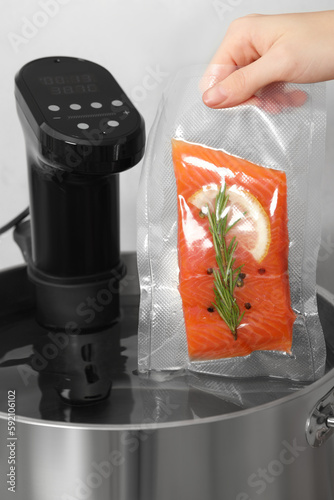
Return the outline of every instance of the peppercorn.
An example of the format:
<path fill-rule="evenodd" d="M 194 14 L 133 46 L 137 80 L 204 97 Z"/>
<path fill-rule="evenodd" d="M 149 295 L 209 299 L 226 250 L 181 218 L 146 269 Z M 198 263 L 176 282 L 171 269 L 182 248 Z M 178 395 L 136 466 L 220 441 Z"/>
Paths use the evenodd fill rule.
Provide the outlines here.
<path fill-rule="evenodd" d="M 239 277 L 236 283 L 236 285 L 239 289 L 240 288 L 244 286 L 244 281 L 241 279 Z"/>
<path fill-rule="evenodd" d="M 251 307 L 252 307 L 250 303 L 245 303 L 244 305 L 247 310 L 251 309 Z"/>

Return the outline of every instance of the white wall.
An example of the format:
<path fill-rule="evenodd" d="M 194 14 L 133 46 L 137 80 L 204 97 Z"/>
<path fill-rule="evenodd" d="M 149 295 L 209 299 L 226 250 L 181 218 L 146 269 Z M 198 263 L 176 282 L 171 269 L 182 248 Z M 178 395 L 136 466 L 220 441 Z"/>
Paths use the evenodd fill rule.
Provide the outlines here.
<path fill-rule="evenodd" d="M 234 18 L 254 12 L 265 13 L 274 13 L 334 9 L 333 0 L 221 0 L 16 0 L 9 2 L 1 2 L 0 24 L 2 57 L 1 83 L 0 148 L 1 152 L 0 169 L 0 226 L 28 205 L 25 153 L 22 133 L 16 114 L 13 86 L 14 75 L 23 64 L 36 58 L 52 55 L 72 55 L 89 59 L 106 67 L 112 72 L 144 116 L 148 131 L 151 126 L 160 97 L 170 75 L 182 66 L 208 62 L 222 39 L 229 24 Z M 122 230 L 121 241 L 123 250 L 134 250 L 136 237 L 135 223 L 136 215 L 135 197 L 140 174 L 141 165 L 121 176 L 121 213 Z M 331 82 L 329 89 L 328 165 L 324 193 L 326 237 L 334 232 L 333 203 L 331 194 L 334 184 L 334 121 L 333 115 L 334 87 Z M 6 267 L 21 261 L 20 255 L 11 239 L 11 234 L 0 238 L 0 268 Z M 12 34 L 21 36 L 28 21 L 47 23 L 28 38 L 20 40 L 15 47 Z M 145 76 L 157 68 L 165 74 L 157 80 L 155 89 L 145 90 Z M 44 19 L 39 15 L 46 4 L 56 4 L 58 11 Z M 326 282 L 326 271 L 331 261 L 325 261 L 321 267 Z"/>

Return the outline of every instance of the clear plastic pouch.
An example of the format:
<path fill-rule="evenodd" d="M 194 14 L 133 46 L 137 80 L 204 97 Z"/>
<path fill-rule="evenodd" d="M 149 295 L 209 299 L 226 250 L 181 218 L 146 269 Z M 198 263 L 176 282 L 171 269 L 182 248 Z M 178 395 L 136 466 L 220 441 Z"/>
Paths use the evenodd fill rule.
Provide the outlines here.
<path fill-rule="evenodd" d="M 268 88 L 248 103 L 234 108 L 219 110 L 208 109 L 202 101 L 204 67 L 182 70 L 171 83 L 161 105 L 150 135 L 142 176 L 138 201 L 138 260 L 141 288 L 141 299 L 139 325 L 139 371 L 189 369 L 193 371 L 232 377 L 269 376 L 311 381 L 323 375 L 326 355 L 324 338 L 317 310 L 315 280 L 317 251 L 320 245 L 321 215 L 321 179 L 324 162 L 325 120 L 325 85 L 277 84 Z M 222 279 L 231 293 L 227 302 L 220 303 Z M 289 106 L 290 96 L 299 96 L 297 106 Z M 233 226 L 224 239 L 219 221 L 227 228 Z M 213 239 L 217 235 L 225 242 L 225 250 Z M 219 263 L 219 255 L 227 251 L 224 261 Z M 238 306 L 233 312 L 230 300 Z"/>

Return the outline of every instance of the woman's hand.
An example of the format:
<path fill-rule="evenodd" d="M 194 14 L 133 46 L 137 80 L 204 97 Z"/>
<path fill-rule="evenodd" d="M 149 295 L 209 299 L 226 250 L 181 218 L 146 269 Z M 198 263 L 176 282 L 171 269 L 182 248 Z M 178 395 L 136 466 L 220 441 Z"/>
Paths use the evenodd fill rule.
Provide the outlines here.
<path fill-rule="evenodd" d="M 276 82 L 312 83 L 334 79 L 334 11 L 276 15 L 262 15 L 254 14 L 235 20 L 230 26 L 222 43 L 211 62 L 205 74 L 213 76 L 218 83 L 203 93 L 203 101 L 208 107 L 219 108 L 235 106 L 247 101 L 259 90 L 269 84 Z M 303 100 L 302 93 L 289 94 L 290 105 L 301 105 Z"/>

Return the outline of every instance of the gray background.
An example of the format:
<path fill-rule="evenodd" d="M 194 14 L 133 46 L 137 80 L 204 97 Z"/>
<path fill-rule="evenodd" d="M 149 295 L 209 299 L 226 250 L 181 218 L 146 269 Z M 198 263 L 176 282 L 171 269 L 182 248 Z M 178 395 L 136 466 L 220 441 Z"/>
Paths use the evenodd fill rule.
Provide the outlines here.
<path fill-rule="evenodd" d="M 0 163 L 0 226 L 26 207 L 28 203 L 25 151 L 22 132 L 16 113 L 13 86 L 14 75 L 21 66 L 32 59 L 53 55 L 71 55 L 86 58 L 103 65 L 111 71 L 144 116 L 148 131 L 152 124 L 158 103 L 170 76 L 181 67 L 193 64 L 206 64 L 219 45 L 229 24 L 233 19 L 251 13 L 276 13 L 334 9 L 333 0 L 283 0 L 277 1 L 255 0 L 17 0 L 13 2 L 2 2 L 0 22 L 1 36 L 1 121 L 0 147 L 2 155 Z M 328 101 L 327 156 L 323 194 L 319 203 L 323 204 L 323 237 L 319 267 L 319 283 L 334 292 L 333 276 L 334 232 L 332 190 L 334 183 L 334 117 L 333 113 L 334 85 L 331 81 L 328 85 Z M 121 246 L 124 251 L 134 250 L 136 245 L 136 195 L 141 169 L 140 165 L 121 176 Z M 12 242 L 11 234 L 0 237 L 0 269 L 22 262 L 20 253 Z M 155 76 L 158 68 L 159 76 Z"/>

